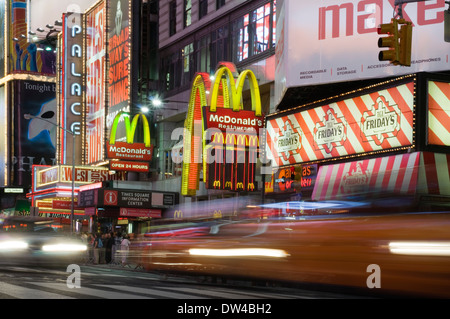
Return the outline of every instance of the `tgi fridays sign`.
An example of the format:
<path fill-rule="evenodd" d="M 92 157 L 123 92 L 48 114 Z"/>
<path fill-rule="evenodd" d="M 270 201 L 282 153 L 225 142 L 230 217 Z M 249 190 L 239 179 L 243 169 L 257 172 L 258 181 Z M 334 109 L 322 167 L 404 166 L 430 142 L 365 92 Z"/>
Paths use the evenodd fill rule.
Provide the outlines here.
<path fill-rule="evenodd" d="M 307 110 L 276 117 L 267 120 L 267 138 L 268 156 L 272 158 L 277 166 L 299 163 L 390 149 L 411 146 L 414 138 L 414 84 L 412 80 L 386 88 L 327 104 L 323 104 Z"/>

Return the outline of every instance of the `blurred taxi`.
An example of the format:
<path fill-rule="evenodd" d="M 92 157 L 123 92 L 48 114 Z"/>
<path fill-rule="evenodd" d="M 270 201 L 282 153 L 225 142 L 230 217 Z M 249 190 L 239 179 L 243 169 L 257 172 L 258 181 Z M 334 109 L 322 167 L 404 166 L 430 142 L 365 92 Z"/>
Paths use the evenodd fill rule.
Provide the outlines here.
<path fill-rule="evenodd" d="M 25 216 L 17 216 L 13 217 L 6 217 L 0 227 L 0 265 L 37 265 L 46 264 L 50 265 L 69 264 L 79 262 L 85 254 L 87 247 L 82 243 L 80 239 L 74 238 L 67 234 L 60 234 L 55 230 L 52 219 L 48 218 Z"/>
<path fill-rule="evenodd" d="M 263 280 L 296 283 L 309 283 L 358 288 L 365 292 L 404 296 L 450 297 L 450 212 L 378 214 L 311 216 L 293 219 L 279 218 L 266 219 L 218 220 L 199 223 L 195 228 L 191 223 L 187 228 L 180 224 L 178 229 L 167 232 L 157 231 L 147 234 L 148 242 L 142 246 L 142 262 L 148 270 L 188 272 L 195 274 L 243 278 L 249 280 Z"/>

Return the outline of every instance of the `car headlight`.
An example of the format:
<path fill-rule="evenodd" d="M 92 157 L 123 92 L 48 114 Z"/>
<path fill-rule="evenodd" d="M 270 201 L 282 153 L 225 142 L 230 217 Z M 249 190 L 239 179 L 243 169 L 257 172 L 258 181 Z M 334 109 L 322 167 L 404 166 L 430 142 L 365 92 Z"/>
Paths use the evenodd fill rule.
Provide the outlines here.
<path fill-rule="evenodd" d="M 42 250 L 44 251 L 51 252 L 76 252 L 85 251 L 87 250 L 87 246 L 82 244 L 74 244 L 61 243 L 57 244 L 49 244 L 42 246 Z"/>
<path fill-rule="evenodd" d="M 0 244 L 0 251 L 11 250 L 20 250 L 27 249 L 28 247 L 28 243 L 24 241 L 18 240 L 10 240 L 8 241 L 1 241 Z"/>

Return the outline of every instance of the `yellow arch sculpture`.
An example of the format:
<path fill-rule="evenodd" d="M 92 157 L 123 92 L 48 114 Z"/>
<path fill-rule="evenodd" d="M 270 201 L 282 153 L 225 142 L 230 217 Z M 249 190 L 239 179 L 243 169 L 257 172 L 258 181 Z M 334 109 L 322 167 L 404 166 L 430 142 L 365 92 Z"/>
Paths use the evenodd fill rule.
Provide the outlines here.
<path fill-rule="evenodd" d="M 256 77 L 251 70 L 245 70 L 235 78 L 237 74 L 234 64 L 226 62 L 220 62 L 214 76 L 214 81 L 212 84 L 208 73 L 197 73 L 194 78 L 192 85 L 185 125 L 183 144 L 183 167 L 181 193 L 184 196 L 194 196 L 199 187 L 200 171 L 203 162 L 203 172 L 206 172 L 207 163 L 201 159 L 206 157 L 206 143 L 204 138 L 205 130 L 203 107 L 210 105 L 210 112 L 216 112 L 217 107 L 231 108 L 235 111 L 243 110 L 242 97 L 243 90 L 246 80 L 248 80 L 250 88 L 252 104 L 252 111 L 254 111 L 256 116 L 262 116 L 262 111 L 259 87 Z M 223 106 L 218 103 L 220 95 L 222 93 L 223 101 Z"/>

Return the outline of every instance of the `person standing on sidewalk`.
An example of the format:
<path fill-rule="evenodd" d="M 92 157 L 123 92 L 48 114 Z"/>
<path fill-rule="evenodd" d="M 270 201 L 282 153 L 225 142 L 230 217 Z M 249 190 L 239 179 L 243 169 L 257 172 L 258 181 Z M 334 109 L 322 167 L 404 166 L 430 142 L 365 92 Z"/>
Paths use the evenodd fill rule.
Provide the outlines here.
<path fill-rule="evenodd" d="M 129 248 L 131 244 L 130 240 L 128 235 L 125 235 L 121 243 L 122 257 L 122 266 L 124 266 L 127 264 L 127 260 L 129 251 Z"/>
<path fill-rule="evenodd" d="M 99 249 L 99 264 L 104 264 L 105 262 L 105 247 L 106 241 L 105 234 L 103 234 L 99 235 L 98 247 Z"/>
<path fill-rule="evenodd" d="M 100 251 L 99 243 L 99 241 L 101 246 L 101 241 L 100 234 L 96 233 L 98 234 L 95 234 L 93 247 L 94 253 L 94 259 L 93 263 L 96 264 L 100 263 L 99 262 L 99 249 Z"/>
<path fill-rule="evenodd" d="M 113 238 L 113 234 L 111 233 L 107 233 L 105 236 L 106 240 L 105 245 L 105 258 L 106 264 L 110 264 L 112 260 L 112 248 L 114 239 Z"/>
<path fill-rule="evenodd" d="M 115 237 L 115 248 L 113 256 L 114 263 L 116 264 L 120 264 L 120 258 L 119 258 L 121 255 L 121 249 L 122 235 L 119 231 Z"/>

